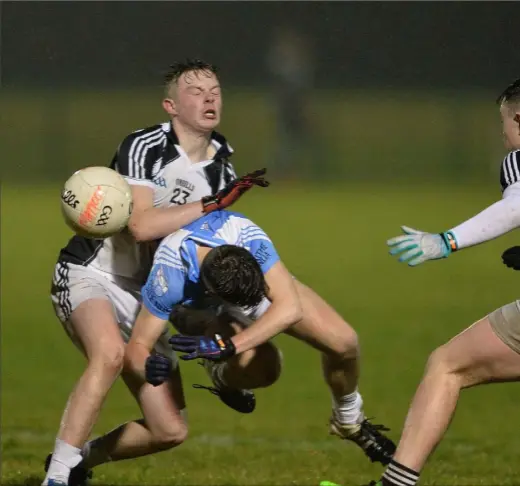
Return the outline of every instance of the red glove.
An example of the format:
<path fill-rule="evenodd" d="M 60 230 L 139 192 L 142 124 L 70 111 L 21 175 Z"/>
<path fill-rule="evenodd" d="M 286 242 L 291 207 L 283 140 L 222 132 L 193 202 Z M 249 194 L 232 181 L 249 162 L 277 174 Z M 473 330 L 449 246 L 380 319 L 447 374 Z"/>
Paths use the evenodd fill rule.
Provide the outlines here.
<path fill-rule="evenodd" d="M 243 194 L 254 186 L 267 187 L 269 186 L 269 182 L 262 177 L 266 172 L 265 168 L 253 172 L 234 180 L 221 190 L 214 195 L 208 196 L 202 198 L 203 212 L 205 214 L 216 210 L 223 209 L 231 205 L 239 199 Z"/>

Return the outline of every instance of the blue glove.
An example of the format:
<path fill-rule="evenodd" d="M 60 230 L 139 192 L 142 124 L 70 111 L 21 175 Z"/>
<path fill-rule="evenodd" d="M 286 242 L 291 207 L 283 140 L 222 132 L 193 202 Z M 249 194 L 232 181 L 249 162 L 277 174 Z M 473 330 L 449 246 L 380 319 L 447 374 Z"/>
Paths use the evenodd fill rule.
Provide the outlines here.
<path fill-rule="evenodd" d="M 214 361 L 222 361 L 236 354 L 235 346 L 230 339 L 224 339 L 221 335 L 217 334 L 210 337 L 202 336 L 188 336 L 177 334 L 168 340 L 174 350 L 188 354 L 182 355 L 180 359 L 187 360 L 192 360 L 198 358 L 203 358 Z"/>
<path fill-rule="evenodd" d="M 390 252 L 391 256 L 400 255 L 399 262 L 404 262 L 411 266 L 416 266 L 429 260 L 433 260 L 448 257 L 452 252 L 457 250 L 457 243 L 454 236 L 451 232 L 436 234 L 427 233 L 404 226 L 400 227 L 405 234 L 395 237 L 387 241 L 387 245 L 391 248 Z"/>
<path fill-rule="evenodd" d="M 172 371 L 172 360 L 167 356 L 160 354 L 155 354 L 148 357 L 145 364 L 145 373 L 146 381 L 154 386 L 160 385 L 169 379 Z"/>

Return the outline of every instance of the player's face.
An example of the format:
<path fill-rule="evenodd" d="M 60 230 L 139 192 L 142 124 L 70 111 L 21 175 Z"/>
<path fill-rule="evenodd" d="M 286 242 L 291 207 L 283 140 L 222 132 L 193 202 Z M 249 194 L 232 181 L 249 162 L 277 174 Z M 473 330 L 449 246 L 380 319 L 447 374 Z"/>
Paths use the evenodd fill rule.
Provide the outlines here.
<path fill-rule="evenodd" d="M 502 128 L 505 146 L 509 150 L 516 150 L 520 149 L 520 108 L 516 108 L 513 106 L 506 104 L 501 104 L 500 110 L 502 121 Z"/>
<path fill-rule="evenodd" d="M 210 132 L 219 124 L 222 107 L 222 102 L 220 86 L 217 77 L 212 72 L 199 70 L 185 73 L 178 80 L 174 102 L 174 114 L 179 122 L 186 126 L 198 131 L 205 132 Z"/>

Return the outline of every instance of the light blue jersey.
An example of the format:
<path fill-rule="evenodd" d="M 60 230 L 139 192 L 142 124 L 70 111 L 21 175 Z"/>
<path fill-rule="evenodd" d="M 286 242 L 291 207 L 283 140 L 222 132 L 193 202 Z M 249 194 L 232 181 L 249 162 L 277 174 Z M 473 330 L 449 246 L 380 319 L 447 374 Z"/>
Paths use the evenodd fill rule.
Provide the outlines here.
<path fill-rule="evenodd" d="M 153 314 L 159 318 L 167 320 L 175 304 L 191 304 L 199 295 L 200 288 L 199 283 L 200 270 L 196 252 L 196 244 L 200 243 L 207 246 L 214 247 L 229 244 L 242 247 L 250 251 L 259 264 L 264 274 L 280 259 L 278 254 L 272 242 L 265 232 L 250 220 L 241 214 L 225 210 L 218 210 L 204 216 L 167 237 L 162 241 L 155 254 L 152 269 L 142 290 L 143 305 Z"/>

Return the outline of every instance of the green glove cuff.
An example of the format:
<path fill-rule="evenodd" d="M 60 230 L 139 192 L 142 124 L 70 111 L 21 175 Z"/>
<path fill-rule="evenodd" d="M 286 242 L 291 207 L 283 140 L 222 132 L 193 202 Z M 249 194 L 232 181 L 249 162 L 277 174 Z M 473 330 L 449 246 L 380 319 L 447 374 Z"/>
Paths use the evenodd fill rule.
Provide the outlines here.
<path fill-rule="evenodd" d="M 445 256 L 446 257 L 453 252 L 456 252 L 458 249 L 458 244 L 454 234 L 450 231 L 446 231 L 448 232 L 441 233 L 440 235 L 443 239 L 444 242 L 446 246 L 447 252 Z"/>

